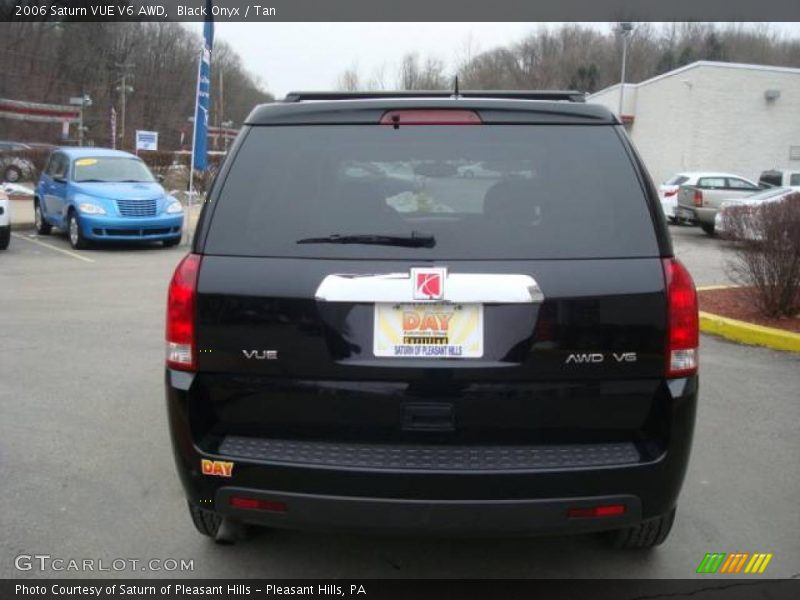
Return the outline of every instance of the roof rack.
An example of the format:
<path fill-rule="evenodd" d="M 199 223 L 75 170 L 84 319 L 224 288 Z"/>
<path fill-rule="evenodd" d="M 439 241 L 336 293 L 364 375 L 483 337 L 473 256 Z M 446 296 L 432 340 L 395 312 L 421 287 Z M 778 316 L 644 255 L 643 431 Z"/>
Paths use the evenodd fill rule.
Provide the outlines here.
<path fill-rule="evenodd" d="M 427 91 L 409 90 L 405 91 L 336 92 L 313 91 L 305 92 L 288 92 L 282 102 L 290 103 L 311 100 L 321 101 L 328 100 L 380 99 L 405 98 L 452 98 L 456 97 L 477 98 L 484 98 L 561 101 L 576 102 L 585 102 L 585 93 L 573 90 L 557 91 L 546 90 L 542 91 L 530 90 L 517 91 L 495 90 L 471 90 L 459 91 L 457 95 L 451 90 Z"/>

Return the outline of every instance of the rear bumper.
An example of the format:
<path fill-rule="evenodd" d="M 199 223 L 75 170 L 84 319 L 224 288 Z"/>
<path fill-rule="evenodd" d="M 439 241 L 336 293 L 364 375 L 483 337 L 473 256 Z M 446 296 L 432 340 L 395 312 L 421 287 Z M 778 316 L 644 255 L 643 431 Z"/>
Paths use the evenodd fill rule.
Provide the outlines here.
<path fill-rule="evenodd" d="M 678 216 L 677 213 L 677 202 L 674 197 L 670 197 L 666 198 L 660 198 L 660 202 L 664 216 L 669 219 L 674 219 Z"/>
<path fill-rule="evenodd" d="M 655 455 L 637 444 L 616 444 L 617 448 L 602 448 L 603 444 L 574 444 L 570 447 L 539 445 L 534 453 L 509 451 L 497 460 L 497 446 L 476 448 L 465 458 L 458 448 L 432 455 L 425 447 L 411 446 L 416 461 L 397 455 L 397 447 L 337 444 L 335 448 L 300 448 L 300 444 L 270 444 L 256 437 L 243 441 L 224 438 L 216 445 L 197 440 L 192 430 L 189 404 L 203 401 L 202 394 L 192 393 L 193 374 L 167 371 L 167 402 L 175 459 L 187 497 L 194 504 L 246 522 L 276 527 L 321 530 L 355 530 L 389 532 L 433 532 L 476 535 L 586 532 L 625 527 L 668 512 L 676 504 L 688 461 L 694 425 L 697 394 L 697 377 L 666 382 L 671 398 L 663 418 L 668 420 L 669 440 Z M 570 518 L 568 510 L 608 504 L 623 504 L 625 512 L 615 516 Z M 285 507 L 281 511 L 238 508 L 231 505 L 232 496 L 267 501 Z M 233 462 L 231 474 L 203 474 L 202 460 Z M 496 457 L 494 462 L 481 460 L 480 452 Z"/>
<path fill-rule="evenodd" d="M 217 512 L 242 522 L 270 527 L 324 531 L 351 531 L 381 533 L 427 533 L 431 534 L 483 536 L 499 535 L 582 533 L 632 526 L 641 521 L 641 509 L 638 497 L 624 495 L 580 498 L 512 500 L 426 500 L 302 494 L 231 487 L 222 487 L 216 491 L 215 504 Z M 626 514 L 598 519 L 581 517 L 569 518 L 568 512 L 571 508 L 621 504 L 626 507 Z M 248 510 L 230 507 L 230 499 L 236 496 L 261 499 L 284 505 L 286 512 Z"/>
<path fill-rule="evenodd" d="M 80 215 L 80 223 L 84 237 L 93 240 L 114 240 L 125 241 L 173 239 L 181 236 L 183 221 L 183 214 L 176 215 L 163 215 L 145 218 L 112 218 L 105 216 Z"/>
<path fill-rule="evenodd" d="M 692 219 L 699 223 L 708 224 L 714 224 L 715 218 L 717 212 L 717 208 L 707 208 L 691 207 L 681 204 L 680 204 L 676 210 L 678 211 L 678 216 L 687 215 L 691 215 Z"/>

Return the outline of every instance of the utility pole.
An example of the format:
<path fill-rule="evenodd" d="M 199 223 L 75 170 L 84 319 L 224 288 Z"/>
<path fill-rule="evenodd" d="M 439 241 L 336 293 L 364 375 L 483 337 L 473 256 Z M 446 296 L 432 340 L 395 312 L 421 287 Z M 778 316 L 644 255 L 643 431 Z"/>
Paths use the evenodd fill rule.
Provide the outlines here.
<path fill-rule="evenodd" d="M 82 91 L 81 96 L 81 103 L 79 111 L 79 128 L 78 143 L 79 147 L 83 147 L 84 131 L 84 118 L 83 120 L 84 112 L 84 100 L 85 96 Z"/>
<path fill-rule="evenodd" d="M 624 90 L 626 71 L 627 47 L 628 37 L 633 29 L 633 22 L 620 22 L 618 26 L 618 33 L 622 36 L 623 47 L 621 71 L 620 88 L 618 114 L 621 122 L 622 120 L 624 94 Z"/>
<path fill-rule="evenodd" d="M 136 65 L 129 63 L 117 63 L 116 67 L 122 70 L 122 77 L 118 80 L 120 84 L 116 87 L 116 91 L 119 91 L 121 96 L 120 98 L 121 118 L 119 138 L 120 140 L 120 149 L 124 149 L 126 122 L 126 104 L 127 94 L 133 92 L 134 88 L 128 84 L 128 78 L 133 76 L 128 74 L 128 71 Z"/>

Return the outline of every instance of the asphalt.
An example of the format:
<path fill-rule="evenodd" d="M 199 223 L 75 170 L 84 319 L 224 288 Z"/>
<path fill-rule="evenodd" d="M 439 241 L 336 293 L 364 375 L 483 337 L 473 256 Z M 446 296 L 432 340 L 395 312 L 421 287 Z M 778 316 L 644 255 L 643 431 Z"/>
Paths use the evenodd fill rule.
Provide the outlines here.
<path fill-rule="evenodd" d="M 775 554 L 764 577 L 787 577 L 800 575 L 799 461 L 800 455 L 800 355 L 734 345 L 704 335 L 701 342 L 701 395 L 694 449 L 673 532 L 666 544 L 650 553 L 611 551 L 593 536 L 479 540 L 377 537 L 270 531 L 233 546 L 218 546 L 193 531 L 173 465 L 166 423 L 162 384 L 164 305 L 168 278 L 186 248 L 124 247 L 72 253 L 62 236 L 37 237 L 30 231 L 15 231 L 9 249 L 0 255 L 0 577 L 102 576 L 279 577 L 444 577 L 691 578 L 706 552 L 770 552 Z M 107 567 L 116 558 L 193 560 L 194 571 L 181 573 L 128 570 L 119 572 L 17 571 L 13 563 L 19 554 L 49 554 L 52 558 L 103 559 Z M 702 285 L 724 283 L 724 246 L 695 229 L 672 227 L 676 250 Z"/>

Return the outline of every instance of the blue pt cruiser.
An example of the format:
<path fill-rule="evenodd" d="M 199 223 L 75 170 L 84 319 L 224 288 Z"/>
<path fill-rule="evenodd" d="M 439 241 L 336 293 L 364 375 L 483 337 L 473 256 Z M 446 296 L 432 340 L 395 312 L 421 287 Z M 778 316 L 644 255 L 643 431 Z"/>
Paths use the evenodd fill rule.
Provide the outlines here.
<path fill-rule="evenodd" d="M 167 194 L 141 159 L 126 152 L 106 148 L 58 148 L 50 156 L 35 190 L 34 205 L 36 230 L 41 235 L 48 235 L 53 226 L 67 232 L 70 243 L 74 249 L 84 249 L 93 241 L 161 241 L 166 246 L 177 245 L 181 239 L 183 220 L 183 210 L 180 202 Z"/>

